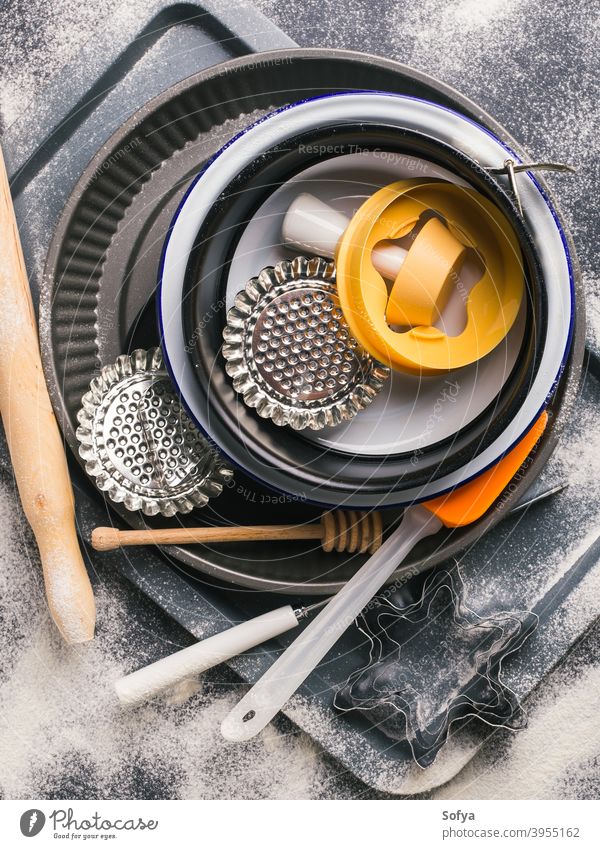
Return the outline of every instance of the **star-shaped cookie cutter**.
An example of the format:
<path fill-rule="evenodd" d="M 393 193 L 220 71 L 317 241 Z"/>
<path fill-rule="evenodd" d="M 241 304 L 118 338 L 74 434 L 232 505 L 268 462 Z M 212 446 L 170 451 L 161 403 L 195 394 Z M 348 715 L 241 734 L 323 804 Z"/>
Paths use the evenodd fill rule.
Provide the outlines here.
<path fill-rule="evenodd" d="M 464 585 L 458 565 L 451 570 L 439 571 L 400 587 L 389 588 L 361 615 L 358 625 L 369 641 L 369 658 L 365 665 L 352 673 L 334 697 L 334 706 L 342 712 L 358 711 L 393 741 L 407 741 L 416 764 L 429 767 L 447 740 L 453 723 L 473 717 L 491 726 L 521 729 L 526 723 L 525 714 L 516 694 L 500 680 L 504 658 L 520 648 L 538 625 L 538 616 L 530 611 L 500 611 L 484 617 L 469 608 L 464 601 Z"/>

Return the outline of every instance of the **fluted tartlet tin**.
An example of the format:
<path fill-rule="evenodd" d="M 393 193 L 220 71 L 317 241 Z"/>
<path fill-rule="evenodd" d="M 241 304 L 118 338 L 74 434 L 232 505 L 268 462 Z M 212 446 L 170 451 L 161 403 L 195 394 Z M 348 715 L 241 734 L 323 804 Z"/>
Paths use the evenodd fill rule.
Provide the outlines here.
<path fill-rule="evenodd" d="M 264 268 L 237 296 L 233 307 L 229 310 L 223 336 L 225 342 L 223 349 L 227 372 L 233 379 L 234 388 L 259 415 L 281 426 L 289 425 L 296 430 L 310 429 L 317 430 L 349 420 L 371 403 L 389 375 L 389 369 L 376 361 L 359 347 L 344 319 L 337 294 L 335 263 L 322 258 L 298 256 L 292 261 L 283 261 L 272 267 Z"/>
<path fill-rule="evenodd" d="M 121 355 L 114 364 L 103 368 L 99 376 L 93 379 L 77 416 L 79 423 L 76 434 L 79 441 L 79 454 L 84 459 L 87 473 L 94 479 L 95 485 L 115 503 L 121 503 L 130 511 L 140 511 L 149 516 L 160 514 L 167 516 L 190 512 L 221 493 L 224 485 L 232 476 L 232 472 L 196 428 L 183 410 L 164 367 L 160 348 L 153 348 L 147 351 L 139 349 L 128 355 Z"/>

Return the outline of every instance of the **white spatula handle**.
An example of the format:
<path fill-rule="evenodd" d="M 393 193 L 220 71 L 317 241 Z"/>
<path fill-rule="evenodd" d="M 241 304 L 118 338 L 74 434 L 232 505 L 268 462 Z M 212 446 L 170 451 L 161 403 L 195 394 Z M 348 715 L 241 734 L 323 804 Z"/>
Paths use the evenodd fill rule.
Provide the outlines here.
<path fill-rule="evenodd" d="M 115 682 L 115 688 L 120 701 L 126 705 L 132 705 L 155 696 L 164 690 L 185 679 L 199 674 L 216 665 L 285 632 L 299 625 L 294 610 L 289 604 L 278 609 L 249 620 L 184 649 L 124 677 Z"/>
<path fill-rule="evenodd" d="M 407 510 L 401 524 L 382 546 L 361 568 L 286 650 L 223 721 L 221 729 L 225 739 L 237 742 L 249 740 L 265 727 L 320 662 L 329 650 L 388 579 L 420 539 L 436 532 L 441 528 L 441 521 L 424 507 L 416 506 Z"/>

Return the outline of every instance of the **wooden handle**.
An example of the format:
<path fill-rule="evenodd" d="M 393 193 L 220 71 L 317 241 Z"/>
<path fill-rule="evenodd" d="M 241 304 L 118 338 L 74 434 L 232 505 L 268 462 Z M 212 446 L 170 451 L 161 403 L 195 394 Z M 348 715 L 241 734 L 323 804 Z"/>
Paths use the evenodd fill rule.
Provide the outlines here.
<path fill-rule="evenodd" d="M 95 622 L 95 607 L 92 589 L 81 555 L 75 529 L 73 494 L 61 437 L 53 412 L 43 374 L 34 312 L 3 155 L 0 149 L 0 410 L 22 505 L 39 547 L 49 608 L 54 621 L 67 642 L 78 643 L 93 638 Z"/>
<path fill-rule="evenodd" d="M 152 544 L 161 545 L 178 545 L 244 541 L 275 540 L 320 540 L 324 551 L 353 552 L 357 551 L 374 553 L 382 543 L 382 521 L 378 512 L 335 511 L 322 514 L 321 522 L 303 525 L 280 525 L 152 529 L 122 531 L 112 527 L 98 527 L 93 530 L 91 542 L 94 550 L 107 551 L 123 546 L 132 546 Z"/>
<path fill-rule="evenodd" d="M 221 542 L 273 540 L 321 540 L 322 528 L 320 524 L 301 525 L 211 527 L 133 530 L 125 531 L 109 527 L 98 527 L 93 530 L 91 539 L 93 548 L 99 551 L 108 551 L 123 546 L 133 546 L 153 544 L 158 545 L 174 545 L 201 544 Z"/>

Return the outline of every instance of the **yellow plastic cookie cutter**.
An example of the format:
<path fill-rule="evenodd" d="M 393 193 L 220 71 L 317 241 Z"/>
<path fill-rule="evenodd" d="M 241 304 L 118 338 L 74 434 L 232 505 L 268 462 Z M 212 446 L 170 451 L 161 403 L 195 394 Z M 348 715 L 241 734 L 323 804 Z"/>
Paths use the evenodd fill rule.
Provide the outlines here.
<path fill-rule="evenodd" d="M 446 182 L 416 179 L 396 182 L 376 192 L 359 209 L 340 238 L 336 253 L 337 282 L 341 306 L 350 329 L 363 348 L 381 362 L 403 372 L 422 374 L 439 374 L 471 364 L 491 352 L 506 336 L 518 315 L 524 292 L 524 277 L 520 247 L 513 228 L 498 207 L 474 189 Z M 466 297 L 466 324 L 461 334 L 450 336 L 434 326 L 453 286 L 458 284 L 458 270 L 468 248 L 475 251 L 483 267 L 483 274 Z M 435 213 L 417 233 L 389 294 L 384 278 L 372 265 L 372 251 L 378 243 L 401 238 L 411 233 L 427 211 Z M 414 325 L 398 333 L 389 324 Z"/>

